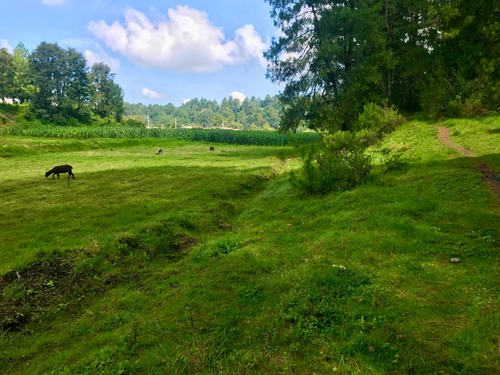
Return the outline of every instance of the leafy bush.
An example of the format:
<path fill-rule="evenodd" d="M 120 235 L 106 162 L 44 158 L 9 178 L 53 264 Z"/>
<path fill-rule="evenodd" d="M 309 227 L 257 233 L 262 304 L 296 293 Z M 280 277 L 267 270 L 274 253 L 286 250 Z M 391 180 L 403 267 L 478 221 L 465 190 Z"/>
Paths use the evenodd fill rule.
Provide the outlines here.
<path fill-rule="evenodd" d="M 127 116 L 122 119 L 122 123 L 124 126 L 131 127 L 144 127 L 145 125 L 143 121 L 138 117 L 140 116 Z"/>
<path fill-rule="evenodd" d="M 425 112 L 433 121 L 445 117 L 453 118 L 454 117 L 468 117 L 480 115 L 485 115 L 488 111 L 486 103 L 489 101 L 485 94 L 488 84 L 484 84 L 484 79 L 479 78 L 471 81 L 466 81 L 462 78 L 457 77 L 447 78 L 436 76 L 429 85 L 428 90 L 422 95 L 422 106 Z"/>
<path fill-rule="evenodd" d="M 112 118 L 108 117 L 103 118 L 99 116 L 93 116 L 92 120 L 92 124 L 95 126 L 102 127 L 108 127 L 117 126 L 117 122 Z"/>
<path fill-rule="evenodd" d="M 372 145 L 379 141 L 383 136 L 392 132 L 403 122 L 403 117 L 400 115 L 395 107 L 386 105 L 382 106 L 379 106 L 374 103 L 369 103 L 364 106 L 363 111 L 359 116 L 354 128 L 359 133 L 357 136 L 362 143 L 366 145 Z"/>
<path fill-rule="evenodd" d="M 71 117 L 63 118 L 62 118 L 60 123 L 58 124 L 61 126 L 66 126 L 71 127 L 78 126 L 82 126 L 82 124 L 77 118 Z"/>
<path fill-rule="evenodd" d="M 402 147 L 398 148 L 392 148 L 394 147 L 386 148 L 385 147 L 378 150 L 378 155 L 379 157 L 375 160 L 380 163 L 384 171 L 389 171 L 394 170 L 400 168 L 403 163 L 401 160 L 402 157 L 406 148 Z"/>
<path fill-rule="evenodd" d="M 9 121 L 8 117 L 2 113 L 0 113 L 0 124 L 7 124 Z"/>
<path fill-rule="evenodd" d="M 21 108 L 25 106 L 25 105 L 16 104 L 12 104 L 0 103 L 0 112 L 2 112 L 5 114 L 9 114 L 14 116 L 18 114 Z"/>
<path fill-rule="evenodd" d="M 317 148 L 313 146 L 307 150 L 303 151 L 302 157 L 304 164 L 302 176 L 298 176 L 292 172 L 290 181 L 295 186 L 307 194 L 326 194 L 335 191 L 342 191 L 350 189 L 360 185 L 371 170 L 371 159 L 365 152 L 365 148 L 355 137 L 352 133 L 339 131 L 331 135 L 326 135 Z"/>

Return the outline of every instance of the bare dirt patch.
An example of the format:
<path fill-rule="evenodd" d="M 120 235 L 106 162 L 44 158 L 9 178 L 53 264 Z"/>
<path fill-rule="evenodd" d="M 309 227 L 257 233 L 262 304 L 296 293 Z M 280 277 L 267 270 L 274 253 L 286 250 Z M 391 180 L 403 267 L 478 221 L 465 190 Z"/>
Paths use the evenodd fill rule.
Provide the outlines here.
<path fill-rule="evenodd" d="M 438 139 L 444 144 L 449 147 L 454 149 L 464 156 L 477 158 L 478 162 L 478 170 L 481 172 L 483 181 L 487 184 L 492 192 L 495 196 L 497 200 L 497 206 L 496 213 L 500 215 L 500 209 L 499 205 L 500 201 L 500 182 L 494 178 L 494 172 L 490 166 L 478 157 L 475 153 L 468 149 L 451 141 L 450 136 L 450 131 L 447 127 L 437 127 L 438 131 Z"/>
<path fill-rule="evenodd" d="M 189 249 L 199 244 L 197 239 L 184 233 L 179 233 L 164 224 L 141 230 L 137 236 L 124 235 L 119 240 L 116 248 L 96 254 L 88 253 L 84 248 L 62 253 L 56 251 L 49 254 L 39 254 L 39 259 L 18 269 L 0 276 L 0 333 L 21 331 L 29 324 L 37 320 L 48 312 L 56 312 L 70 307 L 77 311 L 87 296 L 93 296 L 115 286 L 120 282 L 132 281 L 137 283 L 141 278 L 145 260 L 162 257 L 174 262 L 179 260 L 187 254 Z"/>
<path fill-rule="evenodd" d="M 0 331 L 16 331 L 21 329 L 27 324 L 35 319 L 37 315 L 47 307 L 61 301 L 64 296 L 73 292 L 84 282 L 85 276 L 74 272 L 74 266 L 69 259 L 58 254 L 50 258 L 36 261 L 17 271 L 11 271 L 0 277 Z"/>

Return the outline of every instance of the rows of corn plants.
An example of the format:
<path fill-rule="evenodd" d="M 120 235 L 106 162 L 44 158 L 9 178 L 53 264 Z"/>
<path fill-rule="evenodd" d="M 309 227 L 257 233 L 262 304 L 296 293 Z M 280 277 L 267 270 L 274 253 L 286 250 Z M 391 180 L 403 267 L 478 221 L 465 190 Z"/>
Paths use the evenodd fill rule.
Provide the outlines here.
<path fill-rule="evenodd" d="M 317 142 L 320 138 L 320 134 L 310 132 L 302 133 L 287 133 L 256 131 L 237 131 L 214 129 L 161 129 L 157 128 L 149 129 L 146 128 L 109 126 L 101 127 L 64 127 L 48 125 L 28 127 L 20 127 L 14 126 L 0 130 L 0 134 L 5 135 L 36 137 L 63 138 L 75 138 L 80 139 L 99 138 L 173 138 L 187 140 L 217 143 L 239 144 L 244 145 L 294 146 Z"/>

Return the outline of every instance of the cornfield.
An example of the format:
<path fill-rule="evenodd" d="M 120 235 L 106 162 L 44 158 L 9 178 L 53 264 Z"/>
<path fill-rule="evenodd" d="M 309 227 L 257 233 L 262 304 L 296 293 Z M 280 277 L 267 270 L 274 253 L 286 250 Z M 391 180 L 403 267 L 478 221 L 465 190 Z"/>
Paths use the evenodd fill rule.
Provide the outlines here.
<path fill-rule="evenodd" d="M 139 138 L 173 138 L 178 139 L 204 142 L 249 145 L 282 146 L 296 146 L 315 142 L 319 140 L 321 136 L 317 133 L 310 132 L 298 133 L 285 133 L 262 131 L 239 131 L 212 129 L 208 130 L 202 129 L 165 129 L 153 128 L 153 129 L 129 127 L 64 127 L 49 125 L 32 127 L 16 127 L 16 126 L 0 129 L 0 135 L 3 135 L 55 138 L 73 138 L 77 139 L 100 138 L 126 138 L 130 139 Z"/>

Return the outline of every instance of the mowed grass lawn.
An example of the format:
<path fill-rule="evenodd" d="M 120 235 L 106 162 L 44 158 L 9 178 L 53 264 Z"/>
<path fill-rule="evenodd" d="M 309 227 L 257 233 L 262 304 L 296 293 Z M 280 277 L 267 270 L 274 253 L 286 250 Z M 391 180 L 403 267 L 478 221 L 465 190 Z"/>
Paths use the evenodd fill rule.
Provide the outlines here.
<path fill-rule="evenodd" d="M 255 176 L 270 176 L 275 168 L 280 168 L 281 161 L 276 157 L 277 148 L 263 147 L 217 146 L 215 152 L 209 152 L 209 145 L 168 140 L 89 140 L 83 141 L 10 138 L 0 138 L 3 145 L 0 178 L 0 234 L 0 272 L 5 272 L 23 264 L 40 251 L 65 250 L 83 247 L 94 241 L 108 243 L 128 231 L 138 230 L 146 225 L 175 217 L 186 217 L 204 212 L 208 215 L 213 207 L 228 190 L 237 188 Z M 77 179 L 68 182 L 68 174 L 61 174 L 59 179 L 45 178 L 43 174 L 57 164 L 70 164 Z M 162 154 L 156 156 L 155 152 L 160 145 L 164 149 Z"/>
<path fill-rule="evenodd" d="M 376 165 L 367 183 L 353 190 L 324 197 L 301 197 L 288 182 L 288 171 L 300 165 L 297 149 L 216 145 L 216 153 L 209 153 L 207 144 L 173 142 L 159 145 L 154 140 L 126 141 L 97 140 L 80 142 L 3 138 L 4 152 L 15 155 L 1 160 L 1 241 L 11 244 L 1 250 L 3 273 L 29 262 L 39 250 L 63 249 L 67 255 L 82 250 L 88 257 L 76 257 L 90 271 L 100 268 L 92 259 L 107 263 L 106 273 L 92 273 L 95 283 L 117 274 L 109 286 L 86 293 L 77 303 L 69 298 L 38 310 L 35 318 L 20 330 L 0 334 L 0 364 L 7 373 L 95 374 L 242 373 L 477 374 L 499 373 L 498 255 L 500 223 L 495 211 L 499 203 L 480 178 L 475 159 L 462 157 L 438 142 L 435 125 L 412 120 L 386 139 L 381 147 L 401 152 L 400 162 L 384 163 L 384 154 L 373 150 Z M 161 223 L 173 223 L 196 241 L 180 257 L 152 256 L 150 243 L 156 243 L 154 231 L 143 231 Z M 484 137 L 475 151 L 495 166 L 499 159 L 489 151 L 500 141 L 498 132 L 489 130 L 500 128 L 497 117 L 494 124 L 480 120 L 469 120 Z M 44 180 L 43 173 L 55 164 L 74 163 L 76 180 Z M 27 300 L 20 288 L 22 281 L 15 281 L 2 292 L 5 299 L 17 293 L 20 303 Z M 165 154 L 157 157 L 153 152 L 162 145 Z M 458 264 L 449 263 L 452 257 L 461 258 Z M 456 143 L 469 136 L 463 131 Z"/>

